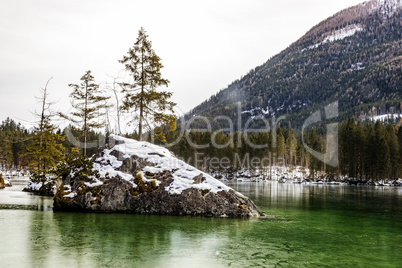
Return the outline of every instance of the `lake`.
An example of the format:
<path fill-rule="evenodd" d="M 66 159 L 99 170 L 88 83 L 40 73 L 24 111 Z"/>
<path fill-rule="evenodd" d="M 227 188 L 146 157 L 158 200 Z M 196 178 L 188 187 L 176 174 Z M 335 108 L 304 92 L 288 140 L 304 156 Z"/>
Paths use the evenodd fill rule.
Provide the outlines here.
<path fill-rule="evenodd" d="M 52 198 L 34 196 L 20 191 L 27 182 L 21 179 L 13 179 L 13 187 L 0 190 L 0 267 L 223 267 L 399 267 L 402 262 L 402 188 L 395 187 L 283 184 L 275 182 L 225 182 L 230 186 L 251 198 L 261 210 L 271 216 L 263 219 L 241 219 L 157 216 L 114 214 L 54 213 L 52 209 Z"/>

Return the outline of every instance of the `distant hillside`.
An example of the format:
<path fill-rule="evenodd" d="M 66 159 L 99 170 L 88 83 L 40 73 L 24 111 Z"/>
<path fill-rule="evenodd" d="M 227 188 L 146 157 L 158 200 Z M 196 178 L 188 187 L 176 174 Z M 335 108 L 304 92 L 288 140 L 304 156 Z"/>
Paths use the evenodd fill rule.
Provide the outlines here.
<path fill-rule="evenodd" d="M 186 121 L 197 115 L 213 118 L 219 115 L 227 116 L 237 122 L 240 106 L 243 126 L 248 119 L 253 118 L 254 125 L 261 125 L 259 118 L 270 118 L 286 115 L 293 127 L 299 128 L 311 113 L 334 101 L 339 101 L 340 120 L 354 115 L 362 118 L 383 113 L 400 113 L 402 109 L 402 17 L 401 0 L 372 0 L 341 11 L 317 25 L 289 47 L 263 64 L 250 71 L 247 75 L 234 82 L 196 107 L 185 116 Z M 214 128 L 227 127 L 223 119 L 213 123 Z M 193 121 L 192 127 L 202 126 Z"/>

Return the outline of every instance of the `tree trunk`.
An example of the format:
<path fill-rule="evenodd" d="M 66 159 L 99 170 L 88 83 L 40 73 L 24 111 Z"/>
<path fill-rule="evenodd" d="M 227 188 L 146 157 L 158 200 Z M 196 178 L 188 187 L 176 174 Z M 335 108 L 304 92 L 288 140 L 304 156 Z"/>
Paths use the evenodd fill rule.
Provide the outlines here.
<path fill-rule="evenodd" d="M 145 83 L 144 78 L 145 80 L 144 69 L 144 52 L 142 52 L 141 72 L 142 79 L 141 84 L 141 92 L 140 105 L 140 109 L 139 128 L 139 141 L 142 141 L 142 137 L 143 117 L 143 108 L 144 104 L 143 101 Z"/>
<path fill-rule="evenodd" d="M 120 109 L 119 98 L 117 94 L 116 83 L 116 79 L 118 78 L 114 78 L 113 87 L 113 91 L 116 99 L 116 103 L 117 117 L 118 130 L 118 134 L 121 135 L 121 131 L 120 116 Z M 109 124 L 110 126 L 110 123 Z"/>
<path fill-rule="evenodd" d="M 86 149 L 87 141 L 86 143 L 87 137 L 87 115 L 88 111 L 87 109 L 88 93 L 88 83 L 86 80 L 85 85 L 85 100 L 84 117 L 84 151 L 83 153 L 85 157 L 86 155 Z"/>
<path fill-rule="evenodd" d="M 44 169 L 45 169 L 45 165 L 43 159 L 43 137 L 44 131 L 45 115 L 46 103 L 47 91 L 47 87 L 52 77 L 47 81 L 47 82 L 44 89 L 43 90 L 44 95 L 43 93 L 42 109 L 41 113 L 40 130 L 40 145 L 39 149 L 40 153 L 40 157 L 38 160 L 38 164 L 39 170 Z"/>

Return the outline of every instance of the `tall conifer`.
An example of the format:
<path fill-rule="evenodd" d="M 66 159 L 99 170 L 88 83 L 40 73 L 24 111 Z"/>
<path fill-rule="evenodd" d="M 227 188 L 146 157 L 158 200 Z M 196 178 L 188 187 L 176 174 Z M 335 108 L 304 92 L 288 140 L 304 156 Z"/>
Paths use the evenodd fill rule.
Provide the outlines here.
<path fill-rule="evenodd" d="M 168 86 L 169 80 L 162 78 L 161 70 L 163 66 L 159 57 L 152 48 L 152 44 L 149 40 L 145 30 L 142 27 L 139 31 L 137 39 L 133 46 L 123 58 L 119 62 L 124 64 L 125 68 L 130 74 L 133 81 L 130 83 L 121 83 L 125 96 L 122 108 L 127 111 L 133 111 L 137 114 L 132 119 L 138 121 L 138 130 L 139 140 L 143 140 L 144 128 L 154 131 L 154 135 L 159 139 L 165 142 L 165 136 L 163 131 L 166 126 L 172 131 L 176 129 L 176 118 L 173 114 L 173 109 L 176 104 L 169 100 L 173 93 L 166 91 L 157 91 L 156 89 L 161 86 Z"/>
<path fill-rule="evenodd" d="M 72 105 L 75 110 L 71 115 L 65 115 L 61 114 L 63 117 L 82 127 L 84 139 L 83 149 L 83 154 L 86 155 L 87 145 L 87 137 L 88 131 L 92 128 L 102 128 L 105 124 L 105 120 L 101 118 L 106 114 L 104 110 L 108 108 L 107 101 L 111 97 L 107 96 L 103 96 L 104 92 L 99 89 L 99 84 L 96 84 L 90 70 L 88 70 L 81 78 L 81 84 L 68 84 L 74 91 L 69 95 L 72 99 Z"/>

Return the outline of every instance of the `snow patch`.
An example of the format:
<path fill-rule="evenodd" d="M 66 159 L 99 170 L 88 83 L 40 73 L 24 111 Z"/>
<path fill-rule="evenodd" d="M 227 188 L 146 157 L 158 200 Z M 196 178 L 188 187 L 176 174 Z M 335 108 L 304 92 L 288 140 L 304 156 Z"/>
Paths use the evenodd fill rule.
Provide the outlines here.
<path fill-rule="evenodd" d="M 124 173 L 120 171 L 116 170 L 116 169 L 121 167 L 123 163 L 122 161 L 117 160 L 117 158 L 110 153 L 114 151 L 113 147 L 112 149 L 108 150 L 106 149 L 104 150 L 104 154 L 102 157 L 98 158 L 94 164 L 94 169 L 98 171 L 100 175 L 100 178 L 116 177 L 118 176 L 123 179 L 132 183 L 133 187 L 137 187 L 137 185 L 133 182 L 134 178 L 132 175 Z M 93 185 L 89 187 L 92 187 L 99 186 L 103 184 L 102 182 L 97 180 L 94 178 L 96 182 L 89 185 Z"/>
<path fill-rule="evenodd" d="M 349 71 L 355 71 L 364 70 L 365 68 L 363 65 L 363 63 L 359 62 L 355 64 L 352 64 L 350 69 L 347 70 Z"/>
<path fill-rule="evenodd" d="M 340 40 L 342 40 L 348 37 L 352 36 L 357 32 L 361 31 L 364 29 L 359 25 L 354 24 L 338 30 L 337 30 L 333 33 L 325 37 L 323 41 L 313 45 L 309 46 L 308 49 L 314 49 L 319 47 L 320 46 L 329 42 L 334 42 Z M 302 52 L 303 52 L 307 49 L 303 49 Z"/>
<path fill-rule="evenodd" d="M 71 186 L 69 185 L 64 185 L 64 192 L 71 192 Z"/>
<path fill-rule="evenodd" d="M 369 118 L 374 121 L 381 121 L 383 122 L 387 120 L 391 120 L 393 119 L 395 120 L 399 118 L 402 118 L 402 114 L 383 114 L 385 115 L 380 115 Z"/>
<path fill-rule="evenodd" d="M 65 198 L 75 198 L 73 197 L 77 196 L 77 193 L 75 192 L 62 196 Z"/>
<path fill-rule="evenodd" d="M 92 188 L 94 187 L 103 185 L 103 182 L 102 182 L 98 180 L 96 180 L 96 182 L 91 183 L 87 182 L 83 183 L 88 187 Z"/>
<path fill-rule="evenodd" d="M 241 112 L 241 114 L 249 114 L 253 117 L 257 116 L 255 115 L 260 115 L 260 114 L 264 115 L 268 115 L 270 114 L 269 107 L 268 105 L 265 109 L 261 107 L 257 107 L 250 110 L 246 110 Z"/>
<path fill-rule="evenodd" d="M 4 183 L 6 186 L 11 186 L 11 184 L 9 180 L 4 178 L 3 177 Z"/>
<path fill-rule="evenodd" d="M 347 37 L 353 36 L 356 32 L 364 30 L 363 29 L 361 26 L 357 25 L 352 25 L 336 31 L 333 34 L 328 36 L 323 40 L 323 44 L 324 44 L 328 42 L 333 42 L 338 40 L 342 40 L 346 38 Z"/>
<path fill-rule="evenodd" d="M 374 12 L 379 11 L 384 17 L 393 15 L 396 11 L 396 10 L 402 6 L 402 1 L 400 0 L 374 0 L 366 2 L 365 2 L 361 4 L 361 7 L 367 8 L 369 13 L 373 13 Z"/>

